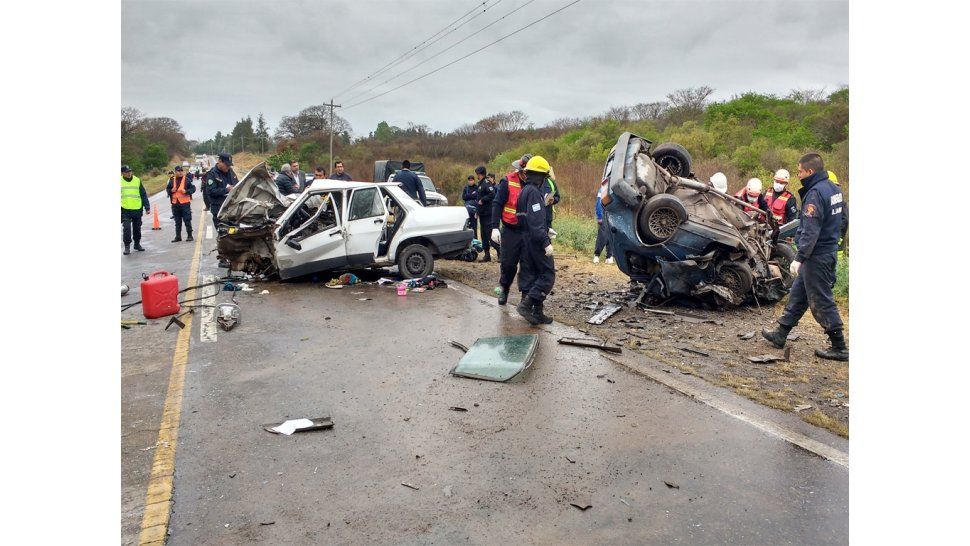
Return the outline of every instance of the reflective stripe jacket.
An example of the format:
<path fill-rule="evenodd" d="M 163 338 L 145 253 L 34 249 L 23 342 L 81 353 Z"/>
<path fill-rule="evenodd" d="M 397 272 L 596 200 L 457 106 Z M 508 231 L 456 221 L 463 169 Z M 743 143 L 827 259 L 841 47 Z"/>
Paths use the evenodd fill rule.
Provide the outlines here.
<path fill-rule="evenodd" d="M 172 204 L 188 204 L 191 200 L 191 195 L 197 190 L 192 183 L 192 174 L 185 174 L 180 179 L 176 177 L 170 177 L 166 190 Z"/>
<path fill-rule="evenodd" d="M 150 205 L 147 193 L 141 183 L 139 178 L 134 175 L 130 181 L 121 176 L 121 208 L 128 210 L 139 210 L 143 208 L 150 211 Z"/>
<path fill-rule="evenodd" d="M 791 221 L 797 218 L 798 212 L 797 204 L 792 193 L 785 190 L 776 195 L 772 187 L 764 195 L 765 201 L 770 212 L 778 223 L 783 224 Z"/>

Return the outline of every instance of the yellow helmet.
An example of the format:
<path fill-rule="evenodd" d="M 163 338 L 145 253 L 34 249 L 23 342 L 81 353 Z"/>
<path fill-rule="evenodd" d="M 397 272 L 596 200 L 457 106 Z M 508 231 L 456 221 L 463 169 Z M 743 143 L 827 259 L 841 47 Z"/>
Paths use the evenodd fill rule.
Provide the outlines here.
<path fill-rule="evenodd" d="M 551 168 L 547 160 L 540 156 L 533 156 L 527 163 L 525 169 L 526 170 L 545 173 L 549 173 Z"/>
<path fill-rule="evenodd" d="M 831 180 L 834 184 L 838 185 L 839 184 L 838 179 L 834 172 L 830 170 L 827 172 L 829 180 Z"/>

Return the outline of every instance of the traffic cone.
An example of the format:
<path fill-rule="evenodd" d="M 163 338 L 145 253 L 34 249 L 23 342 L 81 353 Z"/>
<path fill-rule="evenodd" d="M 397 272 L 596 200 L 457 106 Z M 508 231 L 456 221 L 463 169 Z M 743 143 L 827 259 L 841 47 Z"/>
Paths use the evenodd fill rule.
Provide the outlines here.
<path fill-rule="evenodd" d="M 152 230 L 161 230 L 158 213 L 158 209 L 157 204 L 154 208 L 153 219 L 153 223 Z"/>

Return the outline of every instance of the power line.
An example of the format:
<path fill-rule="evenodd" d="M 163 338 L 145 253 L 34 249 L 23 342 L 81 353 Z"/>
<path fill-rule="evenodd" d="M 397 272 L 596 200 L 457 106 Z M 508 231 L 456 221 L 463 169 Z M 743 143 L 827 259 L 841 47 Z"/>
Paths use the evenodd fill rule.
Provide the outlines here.
<path fill-rule="evenodd" d="M 477 35 L 477 33 L 470 35 L 451 45 L 441 51 L 401 72 L 362 92 L 346 100 L 351 102 L 400 77 L 445 53 Z M 481 32 L 498 23 L 507 17 L 522 9 L 536 0 L 528 0 L 526 3 L 512 10 L 481 29 L 477 32 Z"/>
<path fill-rule="evenodd" d="M 548 18 L 572 6 L 582 0 L 573 0 L 573 1 L 558 9 L 493 41 L 455 60 L 382 93 L 368 99 L 344 107 L 344 111 L 378 98 L 422 79 L 467 58 L 519 32 Z"/>
<path fill-rule="evenodd" d="M 451 22 L 431 36 L 368 75 L 354 83 L 349 87 L 337 93 L 334 97 L 338 97 L 364 83 L 378 74 L 382 71 L 392 66 L 399 61 L 403 61 L 405 56 L 409 58 L 420 51 L 417 49 L 427 42 L 433 39 L 456 23 L 481 7 L 486 5 L 490 0 L 484 0 L 481 4 L 477 5 L 465 13 L 455 20 Z M 426 48 L 431 45 L 448 34 L 446 34 L 424 47 Z M 482 14 L 478 14 L 459 26 L 461 26 Z M 448 32 L 455 31 L 458 27 Z M 502 1 L 498 0 L 496 4 Z M 487 7 L 482 13 L 488 9 Z"/>

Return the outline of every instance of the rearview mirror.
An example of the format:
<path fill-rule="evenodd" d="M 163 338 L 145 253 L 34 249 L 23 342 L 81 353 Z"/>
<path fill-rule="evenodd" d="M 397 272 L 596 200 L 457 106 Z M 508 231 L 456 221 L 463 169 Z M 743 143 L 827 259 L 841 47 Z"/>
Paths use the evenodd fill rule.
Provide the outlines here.
<path fill-rule="evenodd" d="M 302 250 L 302 246 L 297 242 L 291 239 L 288 239 L 285 244 L 290 247 L 296 250 Z"/>

